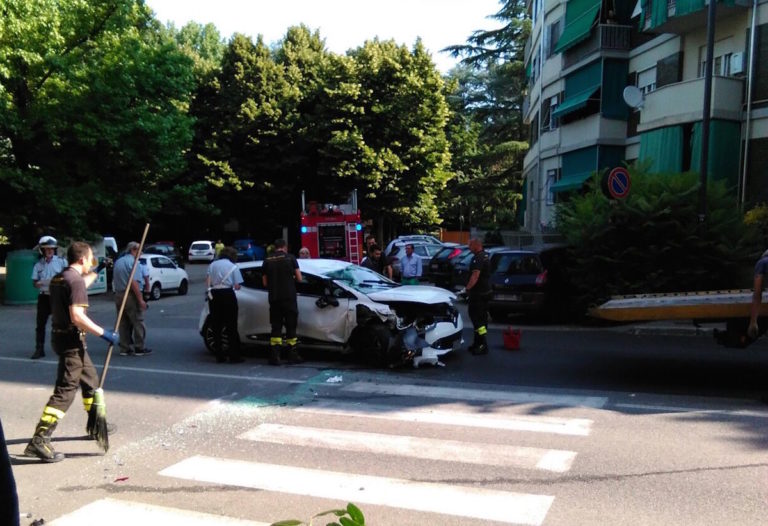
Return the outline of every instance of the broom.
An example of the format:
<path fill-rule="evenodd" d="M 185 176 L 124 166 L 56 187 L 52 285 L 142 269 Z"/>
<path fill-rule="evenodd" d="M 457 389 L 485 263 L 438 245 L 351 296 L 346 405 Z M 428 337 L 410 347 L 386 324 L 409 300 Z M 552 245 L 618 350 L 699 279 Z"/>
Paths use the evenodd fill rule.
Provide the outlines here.
<path fill-rule="evenodd" d="M 109 450 L 109 440 L 106 416 L 106 407 L 103 388 L 111 357 L 114 345 L 110 343 L 108 346 L 107 355 L 100 379 L 99 386 L 95 391 L 92 404 L 88 416 L 87 431 L 95 440 L 105 453 Z M 143 249 L 150 223 L 146 223 L 137 254 L 129 276 L 128 285 L 124 291 L 120 309 L 119 309 L 115 327 L 115 331 L 119 330 L 120 323 L 131 287 L 135 273 L 139 264 L 139 256 Z"/>

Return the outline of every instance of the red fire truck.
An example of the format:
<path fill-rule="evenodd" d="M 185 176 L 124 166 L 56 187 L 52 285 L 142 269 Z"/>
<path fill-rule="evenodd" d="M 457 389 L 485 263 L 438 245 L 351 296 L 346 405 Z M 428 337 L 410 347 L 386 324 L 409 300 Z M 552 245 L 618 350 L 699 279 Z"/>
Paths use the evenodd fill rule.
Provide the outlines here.
<path fill-rule="evenodd" d="M 302 191 L 301 234 L 301 245 L 309 249 L 312 258 L 322 258 L 339 259 L 358 264 L 361 260 L 361 249 L 363 245 L 363 233 L 360 218 L 360 212 L 357 208 L 356 191 L 352 195 L 351 203 L 338 205 L 326 204 L 321 204 L 313 200 L 305 205 L 305 197 Z"/>

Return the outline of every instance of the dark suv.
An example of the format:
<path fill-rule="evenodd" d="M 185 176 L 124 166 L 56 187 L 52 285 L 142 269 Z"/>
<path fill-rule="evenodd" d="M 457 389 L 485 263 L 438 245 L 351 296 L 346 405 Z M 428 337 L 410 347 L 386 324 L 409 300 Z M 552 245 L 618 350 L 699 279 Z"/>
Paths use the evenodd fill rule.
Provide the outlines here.
<path fill-rule="evenodd" d="M 491 279 L 492 297 L 489 304 L 489 313 L 496 321 L 503 321 L 510 313 L 527 313 L 550 317 L 560 316 L 564 313 L 570 288 L 566 280 L 565 247 L 558 245 L 533 248 L 500 250 L 491 256 Z"/>

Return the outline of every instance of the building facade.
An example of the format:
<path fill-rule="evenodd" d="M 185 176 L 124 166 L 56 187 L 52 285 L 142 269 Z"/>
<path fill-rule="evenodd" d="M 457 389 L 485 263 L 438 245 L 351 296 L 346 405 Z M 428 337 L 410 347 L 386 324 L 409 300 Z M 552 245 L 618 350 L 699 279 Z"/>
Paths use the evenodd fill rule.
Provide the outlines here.
<path fill-rule="evenodd" d="M 529 0 L 532 29 L 525 56 L 530 88 L 522 110 L 530 128 L 530 149 L 524 160 L 524 228 L 531 232 L 547 232 L 554 228 L 556 204 L 579 191 L 595 172 L 638 161 L 648 164 L 651 172 L 699 171 L 700 165 L 708 0 Z M 718 0 L 715 29 L 710 134 L 707 169 L 709 180 L 722 179 L 733 189 L 735 204 L 743 200 L 747 205 L 768 200 L 768 0 Z"/>

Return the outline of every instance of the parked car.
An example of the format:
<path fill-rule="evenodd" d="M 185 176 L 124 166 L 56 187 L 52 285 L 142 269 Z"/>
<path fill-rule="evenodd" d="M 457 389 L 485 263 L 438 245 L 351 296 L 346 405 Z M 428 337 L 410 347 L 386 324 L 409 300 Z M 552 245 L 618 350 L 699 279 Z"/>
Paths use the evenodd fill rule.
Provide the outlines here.
<path fill-rule="evenodd" d="M 238 239 L 234 241 L 233 245 L 237 252 L 237 257 L 238 261 L 246 261 L 263 260 L 266 254 L 265 248 L 256 244 L 255 240 L 245 238 L 247 239 Z"/>
<path fill-rule="evenodd" d="M 428 266 L 433 256 L 444 247 L 442 244 L 437 244 L 418 241 L 397 241 L 394 245 L 390 244 L 391 246 L 390 252 L 386 254 L 393 269 L 393 277 L 399 279 L 401 271 L 400 259 L 405 256 L 405 246 L 408 244 L 414 244 L 414 254 L 422 259 L 422 275 L 424 278 Z"/>
<path fill-rule="evenodd" d="M 510 249 L 495 252 L 491 258 L 491 279 L 492 297 L 489 303 L 489 313 L 493 319 L 502 320 L 512 313 L 528 313 L 540 315 L 554 316 L 562 314 L 567 306 L 567 298 L 570 290 L 566 273 L 567 266 L 564 261 L 565 247 L 558 245 L 518 250 Z"/>
<path fill-rule="evenodd" d="M 463 321 L 454 305 L 456 295 L 432 286 L 402 286 L 368 269 L 344 261 L 324 259 L 299 259 L 299 264 L 303 280 L 297 284 L 299 314 L 297 331 L 300 347 L 317 346 L 345 352 L 356 352 L 370 364 L 380 366 L 407 363 L 417 366 L 423 362 L 437 363 L 439 357 L 459 347 L 462 342 Z M 244 279 L 243 286 L 236 293 L 238 301 L 238 333 L 240 341 L 263 344 L 269 344 L 271 326 L 269 320 L 268 294 L 262 283 L 262 261 L 238 263 Z M 213 337 L 207 303 L 202 310 L 199 323 L 199 329 L 207 348 L 212 349 Z"/>
<path fill-rule="evenodd" d="M 450 266 L 451 270 L 451 276 L 449 284 L 449 289 L 456 290 L 466 287 L 471 273 L 469 268 L 474 255 L 472 252 L 467 249 L 457 256 L 452 262 Z M 509 249 L 509 247 L 501 246 L 485 246 L 484 250 L 488 253 L 490 258 L 494 254 L 500 251 Z"/>
<path fill-rule="evenodd" d="M 427 280 L 440 287 L 449 288 L 452 274 L 452 264 L 460 255 L 469 253 L 468 245 L 458 245 L 454 246 L 445 246 L 434 255 L 431 259 L 428 266 L 424 271 Z"/>
<path fill-rule="evenodd" d="M 391 252 L 393 247 L 397 244 L 409 242 L 412 243 L 423 243 L 439 245 L 446 245 L 435 237 L 430 235 L 416 234 L 410 235 L 402 235 L 393 239 L 387 244 L 382 253 L 387 255 Z"/>
<path fill-rule="evenodd" d="M 213 241 L 201 240 L 192 242 L 188 251 L 188 262 L 203 261 L 209 262 L 214 260 L 215 256 L 215 250 Z"/>
<path fill-rule="evenodd" d="M 164 255 L 173 261 L 179 268 L 184 268 L 183 258 L 179 250 L 173 245 L 157 243 L 144 246 L 143 252 L 147 254 L 153 254 Z"/>
<path fill-rule="evenodd" d="M 148 254 L 144 254 L 138 258 L 141 265 L 145 265 L 149 270 L 150 291 L 149 297 L 154 300 L 159 300 L 162 294 L 174 291 L 180 295 L 184 295 L 188 293 L 189 280 L 187 272 L 179 267 L 169 258 L 161 255 Z"/>

